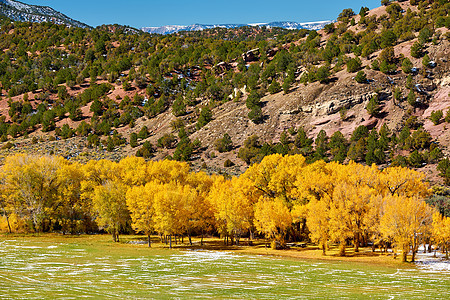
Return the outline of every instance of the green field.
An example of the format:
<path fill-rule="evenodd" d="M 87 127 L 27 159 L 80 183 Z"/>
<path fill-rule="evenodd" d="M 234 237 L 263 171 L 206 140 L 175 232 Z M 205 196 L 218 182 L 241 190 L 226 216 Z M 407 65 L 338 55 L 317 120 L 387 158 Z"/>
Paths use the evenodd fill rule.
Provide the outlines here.
<path fill-rule="evenodd" d="M 173 250 L 158 248 L 147 249 L 144 245 L 114 244 L 105 236 L 62 237 L 0 236 L 0 299 L 19 299 L 90 298 L 94 299 L 113 298 L 131 299 L 140 298 L 150 298 L 167 299 L 171 298 L 252 299 L 320 299 L 353 298 L 398 299 L 443 299 L 450 293 L 450 273 L 441 271 L 439 272 L 416 268 L 413 264 L 402 267 L 387 267 L 365 264 L 309 260 L 305 261 L 265 256 L 242 255 L 231 252 L 192 250 Z"/>

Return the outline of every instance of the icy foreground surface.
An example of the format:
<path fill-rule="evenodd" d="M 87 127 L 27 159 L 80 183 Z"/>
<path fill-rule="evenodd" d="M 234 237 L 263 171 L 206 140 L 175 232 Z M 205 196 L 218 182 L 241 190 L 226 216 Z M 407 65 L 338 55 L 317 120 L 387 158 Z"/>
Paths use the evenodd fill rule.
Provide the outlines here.
<path fill-rule="evenodd" d="M 119 245 L 102 245 L 104 246 L 37 242 L 31 239 L 10 240 L 0 241 L 0 299 L 81 298 L 164 298 L 215 299 L 219 298 L 246 299 L 344 298 L 349 299 L 423 299 L 423 295 L 441 299 L 450 292 L 450 272 L 407 265 L 403 268 L 382 267 L 373 265 L 318 261 L 302 261 L 263 256 L 240 255 L 228 252 L 210 251 L 186 251 L 147 249 L 145 245 L 125 249 Z"/>

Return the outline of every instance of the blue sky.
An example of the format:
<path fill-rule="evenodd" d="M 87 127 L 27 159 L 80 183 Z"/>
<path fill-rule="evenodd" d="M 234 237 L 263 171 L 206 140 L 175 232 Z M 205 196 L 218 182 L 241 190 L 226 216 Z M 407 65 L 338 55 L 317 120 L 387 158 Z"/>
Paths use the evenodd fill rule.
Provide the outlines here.
<path fill-rule="evenodd" d="M 366 6 L 371 9 L 380 6 L 380 0 L 356 0 L 352 1 L 330 0 L 291 0 L 287 1 L 267 0 L 252 1 L 238 0 L 224 0 L 220 1 L 214 0 L 174 0 L 168 1 L 136 0 L 21 0 L 21 2 L 31 4 L 49 6 L 75 19 L 93 26 L 104 24 L 116 24 L 127 25 L 138 28 L 149 26 L 176 25 L 188 25 L 196 23 L 206 24 L 229 23 L 249 23 L 279 21 L 290 21 L 305 22 L 335 19 L 344 8 L 352 8 L 357 14 L 362 6 Z"/>

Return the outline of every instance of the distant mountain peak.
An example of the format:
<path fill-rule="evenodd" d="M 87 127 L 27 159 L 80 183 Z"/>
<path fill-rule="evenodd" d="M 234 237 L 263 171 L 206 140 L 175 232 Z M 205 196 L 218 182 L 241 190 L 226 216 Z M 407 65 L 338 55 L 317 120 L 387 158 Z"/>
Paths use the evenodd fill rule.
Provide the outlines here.
<path fill-rule="evenodd" d="M 14 21 L 35 22 L 39 23 L 42 22 L 51 22 L 57 24 L 63 24 L 69 26 L 85 28 L 90 26 L 70 18 L 67 16 L 47 6 L 30 5 L 19 1 L 9 0 L 0 0 L 0 15 L 6 16 Z"/>
<path fill-rule="evenodd" d="M 198 31 L 207 29 L 220 28 L 237 28 L 247 26 L 263 26 L 271 28 L 272 27 L 279 27 L 292 30 L 296 29 L 300 29 L 317 30 L 322 29 L 326 25 L 335 21 L 326 20 L 328 21 L 308 22 L 301 23 L 290 21 L 283 21 L 264 23 L 235 24 L 203 24 L 181 25 L 169 25 L 158 27 L 145 27 L 141 28 L 142 31 L 150 33 L 163 34 L 170 34 L 182 31 Z"/>

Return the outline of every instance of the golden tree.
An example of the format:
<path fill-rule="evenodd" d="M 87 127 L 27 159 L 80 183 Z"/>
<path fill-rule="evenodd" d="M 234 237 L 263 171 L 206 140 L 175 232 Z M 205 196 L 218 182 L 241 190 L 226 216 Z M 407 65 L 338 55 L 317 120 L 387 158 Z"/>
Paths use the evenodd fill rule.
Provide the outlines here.
<path fill-rule="evenodd" d="M 431 225 L 433 210 L 422 199 L 417 196 L 408 197 L 404 196 L 390 195 L 385 198 L 385 202 L 380 222 L 380 227 L 381 231 L 386 238 L 391 238 L 402 251 L 402 261 L 406 262 L 408 253 L 411 247 L 412 255 L 412 261 L 414 261 L 417 250 L 424 233 L 427 231 L 427 227 Z"/>
<path fill-rule="evenodd" d="M 188 184 L 190 185 L 195 196 L 188 199 L 192 200 L 187 205 L 189 212 L 189 216 L 188 223 L 186 227 L 186 231 L 189 239 L 189 242 L 192 246 L 191 236 L 191 232 L 196 231 L 201 233 L 201 245 L 203 245 L 203 237 L 205 232 L 211 231 L 215 223 L 214 218 L 214 214 L 210 203 L 207 199 L 214 180 L 204 172 L 198 172 L 196 173 L 190 173 L 188 177 Z"/>
<path fill-rule="evenodd" d="M 159 185 L 158 192 L 156 192 L 154 196 L 155 222 L 155 229 L 162 234 L 169 236 L 170 248 L 172 248 L 172 235 L 177 234 L 182 234 L 184 224 L 186 224 L 189 217 L 186 207 L 186 203 L 190 202 L 192 197 L 195 195 L 189 185 L 178 185 L 174 183 Z"/>
<path fill-rule="evenodd" d="M 292 217 L 290 212 L 284 201 L 278 198 L 272 199 L 261 197 L 259 201 L 255 205 L 255 224 L 256 228 L 260 233 L 264 233 L 266 237 L 276 240 L 283 246 L 285 239 L 286 229 L 292 225 Z"/>
<path fill-rule="evenodd" d="M 407 168 L 401 167 L 390 167 L 385 169 L 380 173 L 378 181 L 376 186 L 378 186 L 378 190 L 383 196 L 390 195 L 405 196 L 410 197 L 415 195 L 423 197 L 429 196 L 431 192 L 428 185 L 424 180 L 424 174 Z"/>
<path fill-rule="evenodd" d="M 230 236 L 236 239 L 236 244 L 239 244 L 240 237 L 248 230 L 252 227 L 254 214 L 253 209 L 253 205 L 256 201 L 258 192 L 254 187 L 253 182 L 243 177 L 235 178 L 228 180 L 219 175 L 215 180 L 208 197 L 214 212 L 215 217 L 218 223 L 218 230 L 226 237 Z"/>
<path fill-rule="evenodd" d="M 432 233 L 436 244 L 440 245 L 443 253 L 445 251 L 446 259 L 450 258 L 448 253 L 450 248 L 450 218 L 442 215 L 438 212 L 433 213 Z"/>
<path fill-rule="evenodd" d="M 84 179 L 84 174 L 82 166 L 78 163 L 68 163 L 62 165 L 58 172 L 59 189 L 58 194 L 60 204 L 57 209 L 57 215 L 62 227 L 63 232 L 69 231 L 74 234 L 79 224 L 79 220 L 84 216 L 89 218 L 91 210 L 89 206 L 85 206 L 81 199 L 81 184 Z"/>
<path fill-rule="evenodd" d="M 45 156 L 19 155 L 10 156 L 6 158 L 2 171 L 5 188 L 9 191 L 14 202 L 13 205 L 21 216 L 31 221 L 32 227 L 35 231 L 41 231 L 51 228 L 51 224 L 54 213 L 59 204 L 57 194 L 59 184 L 58 177 L 58 170 L 63 164 L 63 159 L 59 157 Z"/>
<path fill-rule="evenodd" d="M 155 229 L 155 219 L 154 198 L 155 194 L 160 190 L 160 186 L 151 182 L 144 186 L 140 186 L 132 187 L 126 194 L 126 200 L 127 206 L 129 210 L 132 221 L 132 225 L 133 229 L 137 232 L 142 232 L 146 234 L 148 238 L 148 246 L 151 247 L 151 234 Z"/>
<path fill-rule="evenodd" d="M 317 242 L 322 249 L 322 254 L 326 256 L 326 251 L 328 246 L 328 242 L 330 237 L 330 209 L 329 204 L 325 201 L 316 200 L 314 199 L 307 204 L 307 214 L 306 223 L 310 232 L 310 237 L 312 241 Z"/>
<path fill-rule="evenodd" d="M 346 239 L 352 239 L 355 246 L 355 252 L 359 252 L 359 247 L 363 232 L 366 226 L 365 221 L 371 203 L 371 199 L 374 195 L 374 190 L 363 184 L 359 185 L 343 182 L 337 186 L 333 192 L 333 200 L 330 206 L 330 230 L 332 239 L 339 242 L 340 246 L 340 255 L 345 257 L 345 251 Z"/>
<path fill-rule="evenodd" d="M 127 188 L 122 182 L 109 180 L 102 185 L 99 185 L 94 188 L 93 197 L 93 201 L 94 207 L 98 213 L 97 223 L 102 226 L 112 234 L 113 240 L 115 242 L 119 242 L 119 236 L 120 230 L 124 228 L 127 223 L 129 222 L 130 216 L 126 203 L 126 196 Z"/>
<path fill-rule="evenodd" d="M 133 157 L 127 157 L 121 160 L 118 165 L 118 168 L 121 173 L 119 176 L 121 177 L 124 183 L 128 186 L 142 186 L 146 184 L 149 180 L 149 176 L 147 176 L 147 164 L 145 160 L 141 157 L 137 157 L 131 156 Z"/>

